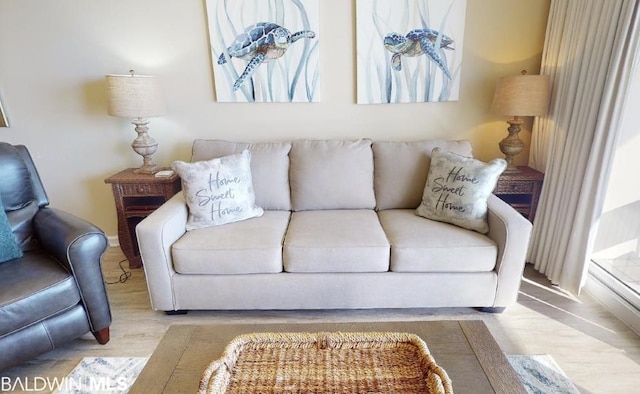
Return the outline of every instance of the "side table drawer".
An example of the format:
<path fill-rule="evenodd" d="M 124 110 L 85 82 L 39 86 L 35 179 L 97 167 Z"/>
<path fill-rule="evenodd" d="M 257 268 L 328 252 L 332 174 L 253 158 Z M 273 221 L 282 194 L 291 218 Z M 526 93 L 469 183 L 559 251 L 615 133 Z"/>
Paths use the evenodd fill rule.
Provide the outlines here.
<path fill-rule="evenodd" d="M 165 187 L 161 184 L 120 184 L 121 194 L 123 196 L 139 196 L 160 195 L 164 195 Z"/>
<path fill-rule="evenodd" d="M 494 194 L 526 194 L 533 193 L 535 185 L 531 182 L 511 182 L 509 183 L 498 183 L 498 184 L 494 191 Z"/>

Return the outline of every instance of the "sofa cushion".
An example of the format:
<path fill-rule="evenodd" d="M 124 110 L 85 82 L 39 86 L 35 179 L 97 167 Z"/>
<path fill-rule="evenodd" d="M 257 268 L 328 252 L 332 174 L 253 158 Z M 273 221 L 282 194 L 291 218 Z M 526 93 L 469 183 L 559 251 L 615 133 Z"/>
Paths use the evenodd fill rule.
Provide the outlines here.
<path fill-rule="evenodd" d="M 371 210 L 323 210 L 313 211 L 293 212 L 285 240 L 283 261 L 285 271 L 290 272 L 386 272 L 389 268 L 389 244 L 375 212 Z"/>
<path fill-rule="evenodd" d="M 198 139 L 193 142 L 191 162 L 213 159 L 248 150 L 251 154 L 251 169 L 257 205 L 267 210 L 291 210 L 291 205 L 289 178 L 289 153 L 291 149 L 291 142 L 274 142 L 252 143 L 232 142 L 220 140 L 210 140 Z"/>
<path fill-rule="evenodd" d="M 186 226 L 187 231 L 201 228 L 235 222 L 263 215 L 263 210 L 255 204 L 255 200 L 250 163 L 250 152 L 246 150 L 241 153 L 210 160 L 190 163 L 179 161 L 173 162 L 172 167 L 182 179 L 182 188 L 189 210 L 189 214 Z"/>
<path fill-rule="evenodd" d="M 378 210 L 404 208 L 417 208 L 420 204 L 429 169 L 430 159 L 432 150 L 437 147 L 465 156 L 472 156 L 472 148 L 469 141 L 425 140 L 421 141 L 402 142 L 388 141 L 373 141 L 375 196 Z"/>
<path fill-rule="evenodd" d="M 42 251 L 26 252 L 22 258 L 0 264 L 0 338 L 15 331 L 41 321 L 71 308 L 79 303 L 81 299 L 75 280 L 62 266 L 58 264 Z"/>
<path fill-rule="evenodd" d="M 391 260 L 390 265 L 391 271 L 398 272 L 486 272 L 494 269 L 497 257 L 497 244 L 485 235 L 449 224 L 425 219 L 415 215 L 414 210 L 408 209 L 386 210 L 378 212 L 381 224 L 391 244 Z"/>
<path fill-rule="evenodd" d="M 371 148 L 371 140 L 365 139 L 356 141 L 340 140 L 325 140 L 321 141 L 301 140 L 293 142 L 290 157 L 290 174 L 292 205 L 294 211 L 328 209 L 371 209 L 375 207 L 375 198 L 373 186 L 373 156 Z"/>
<path fill-rule="evenodd" d="M 426 218 L 445 222 L 482 233 L 487 233 L 489 229 L 487 218 L 487 199 L 495 187 L 499 177 L 508 165 L 504 159 L 495 159 L 488 163 L 444 151 L 440 148 L 435 148 L 432 153 L 432 158 L 428 176 L 423 195 L 422 202 L 416 211 L 417 214 Z"/>
<path fill-rule="evenodd" d="M 263 273 L 277 273 L 282 271 L 282 247 L 285 234 L 290 215 L 289 211 L 265 211 L 264 216 L 249 220 L 187 232 L 177 241 L 172 246 L 172 254 L 174 261 L 174 269 L 181 274 L 240 274 Z"/>

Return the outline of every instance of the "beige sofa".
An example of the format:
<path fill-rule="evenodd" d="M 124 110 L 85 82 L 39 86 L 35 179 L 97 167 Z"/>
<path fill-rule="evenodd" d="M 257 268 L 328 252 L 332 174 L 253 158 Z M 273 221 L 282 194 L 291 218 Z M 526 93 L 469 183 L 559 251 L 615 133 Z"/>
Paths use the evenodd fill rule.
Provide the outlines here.
<path fill-rule="evenodd" d="M 247 144 L 214 140 L 196 140 L 193 145 L 192 162 L 214 158 L 248 149 L 251 153 L 251 167 L 257 205 L 264 209 L 263 216 L 234 223 L 189 231 L 185 227 L 189 211 L 180 192 L 140 223 L 136 229 L 152 307 L 166 312 L 192 310 L 297 309 L 476 307 L 499 312 L 516 301 L 532 225 L 511 207 L 493 195 L 488 200 L 489 231 L 486 235 L 415 215 L 415 209 L 420 204 L 428 172 L 431 151 L 435 146 L 467 157 L 472 155 L 469 141 L 428 141 L 402 142 L 365 140 L 338 140 L 275 142 Z"/>

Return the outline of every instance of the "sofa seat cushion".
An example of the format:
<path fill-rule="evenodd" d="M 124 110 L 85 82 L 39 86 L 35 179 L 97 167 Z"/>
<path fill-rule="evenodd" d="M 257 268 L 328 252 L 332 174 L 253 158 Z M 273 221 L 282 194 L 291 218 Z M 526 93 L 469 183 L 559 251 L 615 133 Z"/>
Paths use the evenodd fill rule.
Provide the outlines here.
<path fill-rule="evenodd" d="M 373 210 L 325 210 L 323 211 L 305 211 L 293 213 L 285 241 L 283 262 L 285 271 L 290 272 L 386 272 L 389 268 L 389 259 L 390 247 L 376 214 Z"/>
<path fill-rule="evenodd" d="M 63 312 L 77 305 L 81 300 L 78 288 L 73 277 L 61 266 L 52 260 L 50 256 L 41 251 L 25 252 L 22 258 L 0 264 L 0 338 L 15 331 L 39 322 Z"/>
<path fill-rule="evenodd" d="M 431 220 L 415 215 L 414 210 L 404 209 L 378 211 L 382 226 L 388 237 L 391 244 L 390 270 L 396 272 L 485 272 L 493 270 L 495 266 L 498 252 L 496 243 L 486 236 L 476 232 L 445 223 Z"/>
<path fill-rule="evenodd" d="M 213 227 L 194 230 L 186 233 L 172 245 L 172 254 L 174 262 L 174 269 L 180 274 L 236 274 L 275 273 L 282 272 L 282 246 L 290 215 L 289 211 L 265 211 L 263 216 L 242 221 Z"/>

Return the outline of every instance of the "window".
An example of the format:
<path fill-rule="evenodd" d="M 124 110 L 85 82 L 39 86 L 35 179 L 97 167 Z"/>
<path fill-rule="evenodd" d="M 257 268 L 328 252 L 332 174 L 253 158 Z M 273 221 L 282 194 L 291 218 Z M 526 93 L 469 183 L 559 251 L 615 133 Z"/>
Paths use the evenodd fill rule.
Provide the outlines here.
<path fill-rule="evenodd" d="M 591 276 L 603 288 L 609 289 L 626 307 L 640 318 L 640 147 L 640 100 L 640 73 L 637 66 L 632 81 L 633 88 L 628 99 L 626 112 L 623 121 L 620 139 L 617 146 L 607 192 L 595 242 L 590 271 Z M 626 322 L 633 327 L 637 323 Z M 640 320 L 636 326 L 640 327 Z"/>

